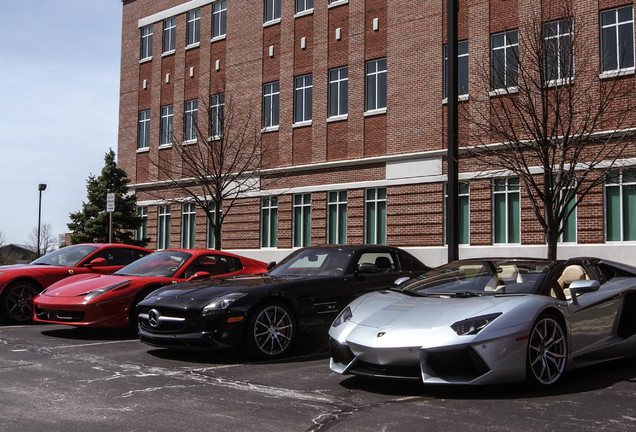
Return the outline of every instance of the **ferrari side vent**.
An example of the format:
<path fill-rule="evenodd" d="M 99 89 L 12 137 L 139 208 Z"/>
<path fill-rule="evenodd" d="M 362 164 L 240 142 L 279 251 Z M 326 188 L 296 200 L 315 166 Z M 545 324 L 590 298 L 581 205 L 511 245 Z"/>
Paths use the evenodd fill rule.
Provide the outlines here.
<path fill-rule="evenodd" d="M 625 295 L 621 312 L 619 324 L 617 330 L 617 336 L 627 339 L 636 333 L 636 292 L 630 292 Z"/>
<path fill-rule="evenodd" d="M 452 382 L 469 382 L 488 372 L 489 368 L 479 355 L 470 347 L 463 347 L 454 349 L 435 351 L 428 351 L 425 358 L 427 374 Z"/>

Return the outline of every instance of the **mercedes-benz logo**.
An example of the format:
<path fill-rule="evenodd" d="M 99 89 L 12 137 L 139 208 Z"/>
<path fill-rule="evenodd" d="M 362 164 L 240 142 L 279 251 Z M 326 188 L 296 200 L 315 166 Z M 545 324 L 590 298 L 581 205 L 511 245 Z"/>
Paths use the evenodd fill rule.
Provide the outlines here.
<path fill-rule="evenodd" d="M 160 322 L 159 323 L 160 316 L 160 312 L 155 309 L 151 309 L 148 314 L 148 321 L 151 327 L 155 328 L 159 326 Z"/>

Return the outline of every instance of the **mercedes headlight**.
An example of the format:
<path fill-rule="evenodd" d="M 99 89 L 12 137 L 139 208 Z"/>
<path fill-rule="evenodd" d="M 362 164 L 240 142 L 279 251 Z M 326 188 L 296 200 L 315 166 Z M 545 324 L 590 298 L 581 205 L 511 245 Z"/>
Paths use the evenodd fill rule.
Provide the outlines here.
<path fill-rule="evenodd" d="M 209 303 L 203 308 L 202 315 L 206 315 L 213 312 L 225 309 L 231 305 L 235 301 L 247 295 L 246 293 L 242 293 L 236 292 L 237 293 L 232 293 L 216 298 Z"/>
<path fill-rule="evenodd" d="M 450 327 L 459 335 L 476 335 L 484 328 L 503 313 L 494 313 L 492 314 L 484 315 L 467 319 L 453 323 Z"/>
<path fill-rule="evenodd" d="M 351 309 L 348 305 L 337 317 L 334 321 L 332 325 L 334 327 L 336 327 L 348 321 L 352 318 L 352 313 Z"/>

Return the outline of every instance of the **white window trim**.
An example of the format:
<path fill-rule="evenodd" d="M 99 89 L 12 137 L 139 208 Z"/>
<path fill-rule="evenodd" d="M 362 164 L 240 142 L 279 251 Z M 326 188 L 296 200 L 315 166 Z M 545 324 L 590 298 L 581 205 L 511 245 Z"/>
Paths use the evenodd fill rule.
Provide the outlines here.
<path fill-rule="evenodd" d="M 148 57 L 138 60 L 140 64 L 145 63 L 152 61 L 152 56 Z"/>
<path fill-rule="evenodd" d="M 518 86 L 513 86 L 511 87 L 494 89 L 489 92 L 489 96 L 494 97 L 492 96 L 497 96 L 511 94 L 515 94 L 519 92 L 519 90 Z M 445 98 L 445 103 L 447 103 L 447 101 Z"/>
<path fill-rule="evenodd" d="M 304 121 L 298 122 L 292 124 L 292 128 L 298 128 L 310 126 L 312 125 L 313 120 L 308 120 Z"/>
<path fill-rule="evenodd" d="M 169 149 L 172 148 L 173 144 L 174 143 L 165 143 L 167 144 L 162 144 L 158 146 L 159 150 L 165 149 Z"/>
<path fill-rule="evenodd" d="M 314 10 L 315 9 L 311 8 L 294 14 L 294 18 L 297 18 L 313 14 Z"/>
<path fill-rule="evenodd" d="M 386 114 L 387 110 L 386 106 L 382 108 L 366 111 L 364 113 L 364 117 L 367 117 L 379 115 Z"/>
<path fill-rule="evenodd" d="M 328 8 L 330 8 L 339 6 L 350 3 L 349 2 L 349 0 L 341 0 L 333 2 L 329 4 L 328 3 Z"/>
<path fill-rule="evenodd" d="M 459 97 L 457 98 L 458 102 L 464 102 L 469 100 L 470 99 L 469 94 L 462 94 L 457 96 Z M 448 98 L 444 98 L 443 100 L 442 98 L 442 104 L 447 104 L 448 102 Z"/>
<path fill-rule="evenodd" d="M 275 125 L 277 126 L 269 126 L 261 129 L 261 132 L 264 133 L 279 131 L 279 125 Z"/>
<path fill-rule="evenodd" d="M 348 114 L 343 114 L 341 115 L 328 117 L 326 121 L 328 123 L 342 121 L 348 120 Z"/>
<path fill-rule="evenodd" d="M 163 53 L 162 54 L 162 58 L 165 57 L 169 57 L 167 56 L 174 55 L 176 51 L 177 50 L 169 50 L 171 51 L 167 51 Z"/>
<path fill-rule="evenodd" d="M 136 151 L 137 154 L 142 153 L 146 153 L 150 151 L 149 147 L 145 147 L 141 148 L 138 148 Z"/>
<path fill-rule="evenodd" d="M 278 24 L 281 22 L 281 18 L 277 18 L 263 23 L 263 27 L 266 27 Z"/>
<path fill-rule="evenodd" d="M 619 69 L 621 70 L 606 71 L 599 74 L 599 78 L 601 79 L 605 79 L 619 77 L 623 76 L 632 75 L 636 73 L 636 67 L 628 67 L 630 68 Z"/>
<path fill-rule="evenodd" d="M 193 48 L 198 48 L 200 46 L 200 42 L 197 42 L 186 46 L 185 49 L 186 50 L 195 49 Z"/>
<path fill-rule="evenodd" d="M 228 35 L 224 34 L 222 35 L 221 35 L 211 38 L 211 42 L 216 42 L 218 41 L 225 40 L 227 36 Z"/>

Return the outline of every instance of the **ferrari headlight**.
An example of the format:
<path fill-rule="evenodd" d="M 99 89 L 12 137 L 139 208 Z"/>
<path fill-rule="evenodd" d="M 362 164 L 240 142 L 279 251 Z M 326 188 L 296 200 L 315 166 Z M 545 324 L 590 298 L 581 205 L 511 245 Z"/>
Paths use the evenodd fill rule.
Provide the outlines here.
<path fill-rule="evenodd" d="M 332 325 L 334 327 L 336 327 L 348 321 L 352 318 L 352 313 L 351 309 L 348 305 L 338 316 L 334 321 Z"/>
<path fill-rule="evenodd" d="M 235 293 L 231 293 L 217 298 L 213 300 L 204 307 L 201 314 L 205 316 L 206 315 L 215 311 L 226 309 L 228 307 L 235 301 L 247 295 L 246 293 L 241 293 L 237 292 Z"/>
<path fill-rule="evenodd" d="M 503 313 L 494 313 L 491 314 L 479 316 L 456 322 L 450 326 L 458 335 L 475 335 L 477 334 L 490 323 Z"/>
<path fill-rule="evenodd" d="M 128 280 L 122 282 L 105 287 L 95 290 L 83 293 L 78 295 L 79 298 L 83 296 L 85 301 L 89 301 L 93 299 L 106 292 L 121 288 L 127 285 L 132 281 Z"/>

